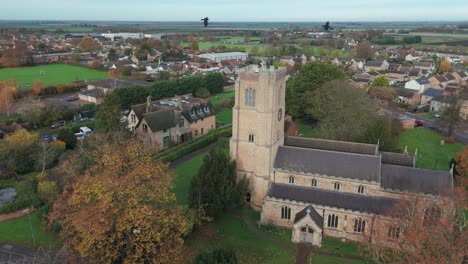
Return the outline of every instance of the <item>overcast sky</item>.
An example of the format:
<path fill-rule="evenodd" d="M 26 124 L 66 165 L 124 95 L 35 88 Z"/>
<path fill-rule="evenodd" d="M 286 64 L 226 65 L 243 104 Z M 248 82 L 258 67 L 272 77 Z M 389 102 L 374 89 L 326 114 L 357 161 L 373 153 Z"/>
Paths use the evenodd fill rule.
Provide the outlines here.
<path fill-rule="evenodd" d="M 196 21 L 205 16 L 209 16 L 214 21 L 322 21 L 326 20 L 335 21 L 455 21 L 468 20 L 468 0 L 342 0 L 217 0 L 69 0 L 1 0 L 0 6 L 2 11 L 0 19 L 37 20 L 101 20 L 124 21 Z"/>

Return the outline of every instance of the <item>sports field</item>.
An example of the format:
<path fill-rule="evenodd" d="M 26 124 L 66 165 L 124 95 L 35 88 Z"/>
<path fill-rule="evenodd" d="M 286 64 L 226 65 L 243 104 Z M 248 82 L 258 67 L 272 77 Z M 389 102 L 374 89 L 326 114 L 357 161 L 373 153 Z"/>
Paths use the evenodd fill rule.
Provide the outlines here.
<path fill-rule="evenodd" d="M 13 68 L 0 69 L 0 80 L 15 79 L 20 84 L 22 89 L 29 89 L 35 80 L 41 80 L 46 85 L 68 84 L 77 80 L 98 80 L 107 78 L 107 73 L 105 72 L 82 67 L 64 64 L 52 64 L 48 65 L 44 65 L 31 67 Z"/>

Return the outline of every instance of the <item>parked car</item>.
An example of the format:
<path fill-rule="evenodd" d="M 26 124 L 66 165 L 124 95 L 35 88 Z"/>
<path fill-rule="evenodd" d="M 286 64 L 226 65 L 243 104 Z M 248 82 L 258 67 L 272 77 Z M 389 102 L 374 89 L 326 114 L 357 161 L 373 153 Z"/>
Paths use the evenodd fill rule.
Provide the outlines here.
<path fill-rule="evenodd" d="M 66 121 L 62 120 L 60 121 L 54 122 L 51 127 L 53 129 L 61 127 L 65 125 L 66 123 Z"/>
<path fill-rule="evenodd" d="M 66 99 L 67 102 L 75 101 L 79 99 L 78 95 L 71 95 L 73 96 L 68 96 Z"/>
<path fill-rule="evenodd" d="M 442 116 L 438 113 L 437 113 L 435 114 L 434 115 L 435 118 L 439 118 Z"/>
<path fill-rule="evenodd" d="M 416 120 L 415 123 L 415 125 L 413 126 L 418 127 L 424 127 L 425 126 L 425 122 L 422 120 Z"/>
<path fill-rule="evenodd" d="M 83 126 L 85 127 L 80 127 L 80 133 L 82 133 L 85 137 L 89 136 L 93 134 L 93 132 L 89 127 Z"/>
<path fill-rule="evenodd" d="M 79 133 L 75 133 L 75 136 L 77 140 L 80 140 L 85 138 L 84 134 L 80 132 Z"/>

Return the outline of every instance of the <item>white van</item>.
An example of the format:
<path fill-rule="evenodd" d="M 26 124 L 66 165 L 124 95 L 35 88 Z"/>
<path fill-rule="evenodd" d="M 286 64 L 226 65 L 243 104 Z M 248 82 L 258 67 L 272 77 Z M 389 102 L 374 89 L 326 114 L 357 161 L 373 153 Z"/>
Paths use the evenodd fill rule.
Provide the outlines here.
<path fill-rule="evenodd" d="M 85 126 L 86 127 L 80 127 L 80 134 L 81 132 L 84 136 L 85 137 L 89 136 L 93 134 L 93 131 L 89 128 Z"/>

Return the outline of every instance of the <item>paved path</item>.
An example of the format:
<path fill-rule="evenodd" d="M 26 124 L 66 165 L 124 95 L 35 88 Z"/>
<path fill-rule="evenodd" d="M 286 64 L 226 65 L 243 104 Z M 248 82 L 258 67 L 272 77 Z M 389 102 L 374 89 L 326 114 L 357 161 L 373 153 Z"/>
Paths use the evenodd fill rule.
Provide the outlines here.
<path fill-rule="evenodd" d="M 188 154 L 170 163 L 169 168 L 173 169 L 177 167 L 196 156 L 208 151 L 215 146 L 216 142 L 215 143 L 211 143 L 211 144 L 205 147 Z"/>
<path fill-rule="evenodd" d="M 7 214 L 4 214 L 0 215 L 0 222 L 6 221 L 12 219 L 18 218 L 23 216 L 27 214 L 27 211 L 25 212 L 29 208 L 25 208 L 20 210 L 19 210 L 15 212 Z M 29 209 L 30 210 L 31 210 L 30 212 L 32 212 L 32 210 L 33 209 Z"/>
<path fill-rule="evenodd" d="M 36 252 L 35 251 L 31 249 L 18 246 L 5 243 L 0 243 L 0 263 L 31 263 Z"/>

